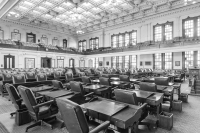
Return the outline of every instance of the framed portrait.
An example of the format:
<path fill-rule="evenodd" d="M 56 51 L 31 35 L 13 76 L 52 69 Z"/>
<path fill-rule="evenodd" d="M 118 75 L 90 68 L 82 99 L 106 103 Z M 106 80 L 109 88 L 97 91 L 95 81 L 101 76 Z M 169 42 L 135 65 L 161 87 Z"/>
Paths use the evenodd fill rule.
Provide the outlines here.
<path fill-rule="evenodd" d="M 99 61 L 99 66 L 103 66 L 103 62 L 101 61 Z"/>
<path fill-rule="evenodd" d="M 48 45 L 48 37 L 47 39 L 46 35 L 42 35 L 41 39 L 41 43 L 42 43 L 46 45 Z"/>
<path fill-rule="evenodd" d="M 106 65 L 109 66 L 109 61 L 108 62 L 107 60 Z"/>
<path fill-rule="evenodd" d="M 27 42 L 35 43 L 36 41 L 36 34 L 33 34 L 32 32 L 30 33 L 26 33 L 27 38 Z"/>
<path fill-rule="evenodd" d="M 146 66 L 150 66 L 151 64 L 151 62 L 150 61 L 146 61 L 145 64 Z"/>
<path fill-rule="evenodd" d="M 35 68 L 35 58 L 25 58 L 25 68 Z"/>
<path fill-rule="evenodd" d="M 58 46 L 59 45 L 59 41 L 55 36 L 54 39 L 52 41 L 52 45 L 54 46 Z"/>
<path fill-rule="evenodd" d="M 180 66 L 180 61 L 175 61 L 175 66 Z"/>
<path fill-rule="evenodd" d="M 14 41 L 21 41 L 21 33 L 19 33 L 19 30 L 15 29 L 14 28 L 14 32 L 11 32 L 11 39 Z"/>
<path fill-rule="evenodd" d="M 143 66 L 143 62 L 141 60 L 140 62 L 140 66 Z"/>

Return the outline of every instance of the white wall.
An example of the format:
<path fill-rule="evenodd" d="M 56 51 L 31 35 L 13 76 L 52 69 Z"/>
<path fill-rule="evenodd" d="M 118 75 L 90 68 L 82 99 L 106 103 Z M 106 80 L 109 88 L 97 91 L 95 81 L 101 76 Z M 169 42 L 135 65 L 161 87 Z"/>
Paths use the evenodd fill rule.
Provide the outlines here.
<path fill-rule="evenodd" d="M 173 57 L 173 69 L 182 69 L 182 62 L 183 64 L 182 59 L 183 59 L 182 56 L 182 52 L 174 52 Z M 175 62 L 178 61 L 180 61 L 180 66 L 175 66 Z"/>
<path fill-rule="evenodd" d="M 153 70 L 153 54 L 143 54 L 145 55 L 140 55 L 140 58 L 138 59 L 139 65 L 138 69 L 139 68 L 152 68 Z M 151 65 L 147 66 L 149 65 L 145 65 L 145 62 L 151 62 Z M 142 62 L 143 66 L 140 66 L 140 62 Z"/>

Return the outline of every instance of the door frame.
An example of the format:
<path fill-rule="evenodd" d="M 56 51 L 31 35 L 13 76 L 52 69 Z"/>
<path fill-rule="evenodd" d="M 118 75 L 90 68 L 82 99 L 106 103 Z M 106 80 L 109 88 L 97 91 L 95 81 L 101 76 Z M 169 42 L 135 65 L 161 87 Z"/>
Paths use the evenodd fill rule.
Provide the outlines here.
<path fill-rule="evenodd" d="M 15 67 L 15 57 L 16 56 L 12 55 L 8 54 L 10 55 L 4 55 L 4 69 L 16 68 Z M 7 59 L 8 57 L 10 62 L 10 60 L 10 58 L 13 58 L 12 63 L 12 67 L 9 67 L 10 65 L 10 63 L 9 64 L 9 66 L 7 66 Z"/>

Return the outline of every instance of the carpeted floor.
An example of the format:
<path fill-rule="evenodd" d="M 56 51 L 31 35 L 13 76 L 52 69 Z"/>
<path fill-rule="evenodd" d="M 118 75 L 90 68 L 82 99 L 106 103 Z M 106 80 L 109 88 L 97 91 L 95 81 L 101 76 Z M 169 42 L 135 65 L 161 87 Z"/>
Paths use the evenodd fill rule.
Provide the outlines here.
<path fill-rule="evenodd" d="M 200 97 L 198 96 L 194 96 L 190 95 L 188 101 L 190 102 L 186 103 L 183 103 L 183 110 L 182 112 L 172 111 L 173 115 L 174 123 L 173 122 L 174 125 L 171 131 L 159 128 L 156 130 L 152 130 L 150 131 L 146 128 L 140 126 L 139 129 L 140 127 L 139 133 L 199 133 L 200 131 L 200 104 Z M 31 124 L 30 123 L 22 126 L 17 126 L 15 123 L 15 117 L 11 118 L 9 113 L 15 111 L 15 109 L 11 102 L 7 100 L 8 99 L 0 97 L 0 133 L 24 133 L 26 127 Z M 36 127 L 29 130 L 29 133 L 68 133 L 66 129 L 66 128 L 61 129 L 58 125 L 59 124 L 55 124 L 55 128 L 52 130 L 47 127 L 43 126 L 40 127 Z M 182 86 L 182 92 L 185 93 L 190 93 L 191 88 L 188 88 L 188 84 L 186 81 Z M 177 99 L 177 95 L 175 93 L 175 99 Z"/>

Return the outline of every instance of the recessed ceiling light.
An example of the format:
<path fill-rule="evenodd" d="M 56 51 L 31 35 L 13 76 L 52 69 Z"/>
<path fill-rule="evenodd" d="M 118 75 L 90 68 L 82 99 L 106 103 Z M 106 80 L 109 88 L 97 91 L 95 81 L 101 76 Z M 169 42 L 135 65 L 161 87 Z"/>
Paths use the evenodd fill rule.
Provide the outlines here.
<path fill-rule="evenodd" d="M 24 4 L 32 6 L 34 4 L 27 1 L 24 1 L 23 5 Z"/>
<path fill-rule="evenodd" d="M 21 6 L 18 7 L 25 10 L 27 10 L 28 8 Z"/>
<path fill-rule="evenodd" d="M 17 13 L 11 11 L 12 12 L 8 12 L 13 15 Z"/>

